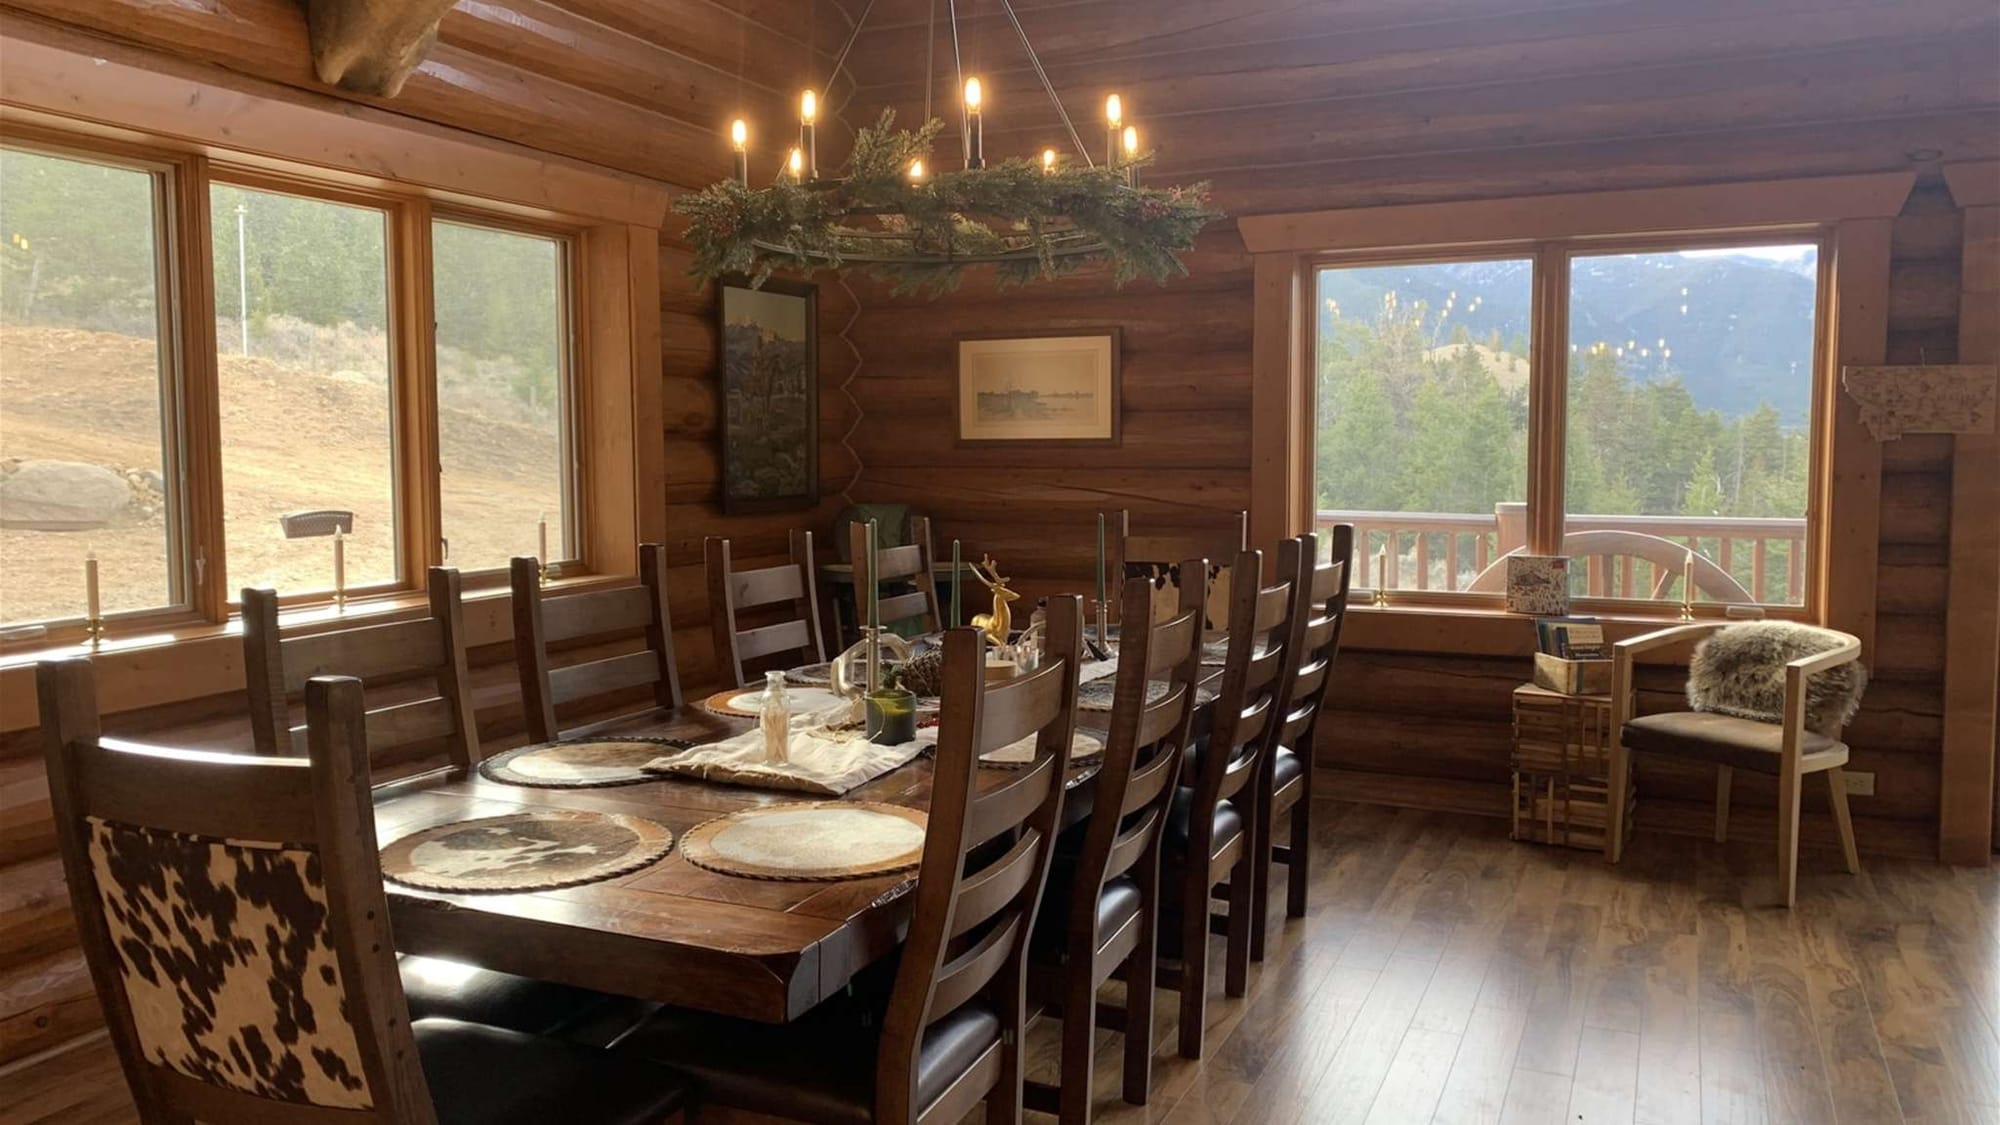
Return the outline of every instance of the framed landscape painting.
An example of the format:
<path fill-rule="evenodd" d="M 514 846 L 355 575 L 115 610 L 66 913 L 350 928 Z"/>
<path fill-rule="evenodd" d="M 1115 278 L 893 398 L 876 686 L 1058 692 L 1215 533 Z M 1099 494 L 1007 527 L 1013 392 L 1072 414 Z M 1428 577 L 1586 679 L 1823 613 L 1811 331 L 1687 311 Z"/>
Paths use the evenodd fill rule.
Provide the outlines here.
<path fill-rule="evenodd" d="M 1120 437 L 1119 365 L 1120 337 L 1115 328 L 1025 337 L 968 337 L 959 339 L 957 390 L 958 440 L 962 443 L 1015 442 L 1116 445 Z"/>
<path fill-rule="evenodd" d="M 735 282 L 720 285 L 720 371 L 721 505 L 727 515 L 814 507 L 818 501 L 817 366 L 816 286 L 772 279 L 756 290 Z"/>

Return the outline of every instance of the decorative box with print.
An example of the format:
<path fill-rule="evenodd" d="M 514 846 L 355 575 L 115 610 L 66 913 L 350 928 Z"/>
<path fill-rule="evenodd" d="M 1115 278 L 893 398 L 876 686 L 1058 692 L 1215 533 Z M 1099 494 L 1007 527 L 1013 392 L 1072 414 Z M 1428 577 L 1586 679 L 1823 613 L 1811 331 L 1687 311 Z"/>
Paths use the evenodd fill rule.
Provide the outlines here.
<path fill-rule="evenodd" d="M 1563 694 L 1530 683 L 1516 688 L 1513 695 L 1514 723 L 1512 838 L 1589 849 L 1601 849 L 1605 841 L 1611 734 L 1611 696 Z M 1636 784 L 1627 796 L 1629 813 Z M 1625 817 L 1628 835 L 1633 817 Z"/>
<path fill-rule="evenodd" d="M 1506 559 L 1506 608 L 1509 612 L 1545 616 L 1563 616 L 1569 612 L 1568 557 L 1562 556 L 1509 555 Z"/>

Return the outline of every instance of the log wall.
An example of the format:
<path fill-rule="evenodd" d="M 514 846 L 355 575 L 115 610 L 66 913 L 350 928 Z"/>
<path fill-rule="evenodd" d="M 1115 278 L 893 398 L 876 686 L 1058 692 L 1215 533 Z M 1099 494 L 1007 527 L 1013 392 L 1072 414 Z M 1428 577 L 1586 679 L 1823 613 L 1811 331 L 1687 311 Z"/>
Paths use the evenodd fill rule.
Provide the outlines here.
<path fill-rule="evenodd" d="M 1103 143 L 1096 107 L 1115 89 L 1159 155 L 1152 182 L 1210 181 L 1223 211 L 1247 214 L 1919 168 L 1923 175 L 1894 229 L 1888 362 L 1950 361 L 1957 342 L 1959 218 L 1936 172 L 1939 162 L 1992 158 L 2000 148 L 2000 80 L 1991 64 L 2000 15 L 1990 4 L 1952 0 L 1896 5 L 1854 0 L 1663 4 L 1363 0 L 1334 6 L 1255 0 L 1226 8 L 1183 0 L 1151 5 L 1142 20 L 1110 0 L 1049 0 L 1015 7 L 1088 142 Z M 854 394 L 862 409 L 860 499 L 910 502 L 974 555 L 990 550 L 1035 593 L 1087 588 L 1094 512 L 1124 507 L 1149 526 L 1221 522 L 1250 503 L 1252 266 L 1231 222 L 1205 233 L 1182 280 L 1116 289 L 1105 276 L 1077 276 L 1002 296 L 984 278 L 935 303 L 867 289 L 854 338 L 864 357 Z M 1884 446 L 1876 681 L 1851 732 L 1856 768 L 1876 773 L 1877 795 L 1853 800 L 1864 850 L 1933 854 L 1937 833 L 1951 438 L 1919 435 Z M 1502 814 L 1507 806 L 1510 689 L 1527 676 L 1522 660 L 1457 654 L 1349 651 L 1339 721 L 1326 724 L 1317 757 L 1331 792 L 1354 798 Z M 1055 454 L 955 448 L 950 427 L 955 335 L 1109 326 L 1123 330 L 1123 445 Z M 987 153 L 1037 152 L 1063 133 L 997 15 L 967 30 L 988 95 Z M 1703 769 L 1644 763 L 1640 825 L 1696 831 L 1707 818 L 1713 777 Z M 900 60 L 923 55 L 922 5 L 900 4 L 856 45 L 857 74 L 921 74 Z M 908 118 L 921 109 L 921 77 L 861 86 L 845 107 L 850 124 L 869 123 L 884 104 Z M 1741 831 L 1771 833 L 1774 787 L 1751 777 L 1738 786 Z M 1822 798 L 1811 790 L 1807 842 L 1831 836 Z M 1657 705 L 1670 701 L 1678 679 L 1665 672 L 1647 682 Z"/>

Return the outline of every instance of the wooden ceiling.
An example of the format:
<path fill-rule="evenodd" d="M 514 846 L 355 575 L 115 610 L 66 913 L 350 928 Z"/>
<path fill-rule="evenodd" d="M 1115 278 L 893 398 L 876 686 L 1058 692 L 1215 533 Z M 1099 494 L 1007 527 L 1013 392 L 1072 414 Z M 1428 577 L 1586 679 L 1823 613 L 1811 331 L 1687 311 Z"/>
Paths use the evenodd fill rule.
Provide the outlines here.
<path fill-rule="evenodd" d="M 1653 0 L 1243 0 L 1225 5 L 1200 0 L 1017 0 L 1015 10 L 1088 144 L 1101 145 L 1100 107 L 1105 93 L 1118 90 L 1159 154 L 1160 174 L 1233 183 L 1258 170 L 1378 160 L 1580 144 L 1628 144 L 1641 156 L 1647 141 L 1729 132 L 1993 111 L 2000 103 L 2000 7 L 1989 0 L 1686 0 L 1671 4 Z M 1029 153 L 1066 137 L 997 1 L 959 4 L 966 70 L 981 73 L 988 91 L 987 151 Z M 857 87 L 843 110 L 850 124 L 866 123 L 885 105 L 907 123 L 922 115 L 927 0 L 876 0 L 846 68 Z M 934 96 L 941 116 L 956 103 L 941 1 Z M 838 0 L 857 17 L 868 0 Z"/>

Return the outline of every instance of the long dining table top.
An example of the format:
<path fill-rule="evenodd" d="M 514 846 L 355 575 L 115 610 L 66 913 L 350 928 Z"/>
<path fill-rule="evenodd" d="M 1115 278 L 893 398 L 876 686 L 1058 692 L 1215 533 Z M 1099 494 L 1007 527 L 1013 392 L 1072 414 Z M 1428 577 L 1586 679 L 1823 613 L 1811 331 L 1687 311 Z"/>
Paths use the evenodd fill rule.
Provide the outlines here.
<path fill-rule="evenodd" d="M 526 788 L 452 770 L 419 784 L 385 787 L 376 797 L 377 836 L 384 844 L 425 827 L 534 808 L 590 810 L 639 816 L 663 823 L 676 834 L 671 853 L 635 873 L 587 884 L 525 893 L 442 894 L 386 883 L 398 952 L 452 959 L 506 972 L 767 1022 L 789 1022 L 841 991 L 857 971 L 897 949 L 908 920 L 915 872 L 828 882 L 786 882 L 730 876 L 696 868 L 684 858 L 679 843 L 689 829 L 712 818 L 752 807 L 824 798 L 686 779 L 665 779 L 615 787 L 572 789 Z M 587 728 L 591 736 L 648 735 L 709 742 L 749 728 L 751 721 L 715 715 L 693 703 L 677 713 L 652 712 Z M 926 808 L 929 802 L 933 762 L 927 754 L 838 798 Z M 1068 820 L 1086 815 L 1093 766 L 1071 770 Z M 981 769 L 987 784 L 1006 784 L 1010 770 Z M 1103 725 L 1104 713 L 1079 712 L 1080 725 Z"/>

